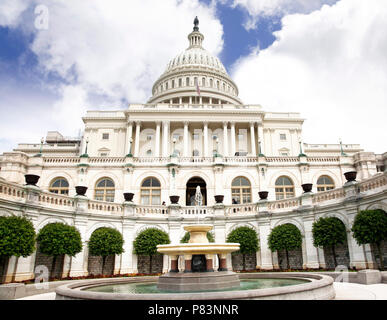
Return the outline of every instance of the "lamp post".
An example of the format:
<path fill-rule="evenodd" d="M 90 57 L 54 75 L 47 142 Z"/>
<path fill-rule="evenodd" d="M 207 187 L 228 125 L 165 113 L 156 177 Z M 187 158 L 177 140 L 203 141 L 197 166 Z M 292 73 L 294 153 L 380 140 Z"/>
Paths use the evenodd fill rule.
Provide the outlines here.
<path fill-rule="evenodd" d="M 133 157 L 132 152 L 131 154 L 132 143 L 133 145 L 133 140 L 131 137 L 129 140 L 129 152 L 126 157 Z"/>
<path fill-rule="evenodd" d="M 34 156 L 36 157 L 41 157 L 42 155 L 44 140 L 44 139 L 42 136 L 40 146 L 39 153 Z"/>
<path fill-rule="evenodd" d="M 261 143 L 261 139 L 259 139 L 258 142 L 258 149 L 259 153 L 258 156 L 260 157 L 264 157 L 264 154 L 262 152 Z"/>

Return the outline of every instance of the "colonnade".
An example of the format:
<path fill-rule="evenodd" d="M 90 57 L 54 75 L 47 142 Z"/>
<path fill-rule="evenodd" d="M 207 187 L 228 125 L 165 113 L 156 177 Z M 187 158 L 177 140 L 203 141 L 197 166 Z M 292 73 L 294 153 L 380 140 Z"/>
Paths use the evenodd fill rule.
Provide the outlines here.
<path fill-rule="evenodd" d="M 171 121 L 155 121 L 155 144 L 154 157 L 166 157 L 170 156 L 170 146 L 173 141 L 171 138 Z M 258 121 L 251 121 L 249 122 L 237 122 L 240 124 L 248 124 L 250 132 L 250 154 L 256 157 L 258 152 L 262 154 L 264 153 L 264 148 L 263 129 L 262 122 Z M 223 156 L 234 156 L 237 151 L 236 142 L 236 121 L 222 121 L 223 131 Z M 140 153 L 140 136 L 143 125 L 142 121 L 128 122 L 128 141 L 133 141 L 133 128 L 135 128 L 135 133 L 133 153 L 133 157 L 139 157 Z M 213 156 L 209 149 L 209 121 L 201 121 L 203 135 L 202 140 L 203 152 L 202 156 L 207 157 Z M 182 156 L 186 157 L 190 156 L 189 144 L 190 134 L 189 126 L 195 122 L 184 121 L 182 122 L 183 132 L 183 152 Z M 230 127 L 230 146 L 228 136 L 229 132 Z M 261 150 L 257 150 L 256 145 L 256 141 L 258 141 L 258 148 Z M 129 150 L 129 153 L 133 150 Z"/>

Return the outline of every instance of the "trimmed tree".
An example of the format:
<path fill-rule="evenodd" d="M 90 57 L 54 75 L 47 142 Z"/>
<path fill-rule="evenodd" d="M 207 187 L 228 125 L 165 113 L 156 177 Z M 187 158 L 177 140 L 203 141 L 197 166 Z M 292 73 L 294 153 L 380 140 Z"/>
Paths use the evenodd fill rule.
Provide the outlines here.
<path fill-rule="evenodd" d="M 347 234 L 345 226 L 342 221 L 337 218 L 333 217 L 329 217 L 325 218 L 321 218 L 313 223 L 312 234 L 313 232 L 313 243 L 315 247 L 331 248 L 333 256 L 335 267 L 337 266 L 336 251 L 335 249 L 338 244 L 342 244 L 346 243 L 347 238 Z"/>
<path fill-rule="evenodd" d="M 39 233 L 37 237 L 37 241 L 39 242 L 39 248 L 40 252 L 48 256 L 52 256 L 53 258 L 51 270 L 51 275 L 54 275 L 56 261 L 58 256 L 64 255 L 68 255 L 73 257 L 82 250 L 82 243 L 81 236 L 79 232 L 74 226 L 70 226 L 63 223 L 51 223 L 42 228 Z"/>
<path fill-rule="evenodd" d="M 0 217 L 0 263 L 5 265 L 9 258 L 13 256 L 20 257 L 28 257 L 34 252 L 35 248 L 35 243 L 36 235 L 34 227 L 31 221 L 25 217 L 11 216 L 9 217 Z"/>
<path fill-rule="evenodd" d="M 188 232 L 187 231 L 181 240 L 180 243 L 188 243 L 190 239 L 190 233 Z M 215 241 L 213 234 L 211 232 L 207 232 L 207 238 L 210 243 L 214 243 Z"/>
<path fill-rule="evenodd" d="M 124 253 L 123 247 L 124 241 L 122 236 L 120 232 L 112 228 L 103 227 L 94 231 L 90 238 L 88 243 L 89 253 L 93 256 L 102 256 L 102 276 L 104 273 L 104 269 L 107 257 L 113 255 L 118 255 Z"/>
<path fill-rule="evenodd" d="M 359 245 L 366 244 L 373 244 L 377 247 L 380 259 L 380 266 L 382 270 L 384 269 L 383 254 L 381 248 L 381 242 L 387 239 L 387 214 L 384 210 L 378 209 L 376 210 L 368 210 L 360 211 L 356 216 L 353 225 L 352 229 L 353 235 Z"/>
<path fill-rule="evenodd" d="M 283 250 L 285 250 L 286 256 L 287 265 L 287 269 L 290 269 L 289 256 L 289 251 L 299 249 L 302 245 L 302 236 L 300 230 L 294 225 L 289 223 L 287 224 L 279 225 L 272 230 L 268 238 L 268 245 L 272 252 Z"/>
<path fill-rule="evenodd" d="M 246 270 L 246 255 L 256 253 L 259 249 L 259 242 L 256 231 L 248 227 L 238 227 L 229 234 L 225 242 L 232 243 L 240 243 L 240 250 L 233 254 L 242 254 L 243 262 L 243 270 Z"/>
<path fill-rule="evenodd" d="M 134 251 L 135 254 L 149 256 L 150 268 L 149 273 L 152 274 L 152 260 L 153 256 L 159 254 L 157 251 L 157 245 L 165 244 L 169 244 L 170 240 L 168 234 L 156 228 L 150 228 L 143 231 L 138 235 L 133 243 Z"/>

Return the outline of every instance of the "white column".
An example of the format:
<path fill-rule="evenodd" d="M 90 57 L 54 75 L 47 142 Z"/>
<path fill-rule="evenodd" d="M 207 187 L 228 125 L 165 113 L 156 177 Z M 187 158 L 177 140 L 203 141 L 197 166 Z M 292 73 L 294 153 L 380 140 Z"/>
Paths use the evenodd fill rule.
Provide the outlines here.
<path fill-rule="evenodd" d="M 127 149 L 126 154 L 132 153 L 131 152 L 131 150 L 129 150 L 130 146 L 131 146 L 130 141 L 132 139 L 133 131 L 133 122 L 129 121 L 131 122 L 128 122 L 127 136 L 126 145 L 127 146 L 126 149 Z"/>
<path fill-rule="evenodd" d="M 235 122 L 231 122 L 231 156 L 234 156 L 236 151 L 236 144 L 235 127 Z"/>
<path fill-rule="evenodd" d="M 204 150 L 204 157 L 208 157 L 208 146 L 209 148 L 208 141 L 208 122 L 204 122 L 203 135 L 204 144 L 203 142 Z"/>
<path fill-rule="evenodd" d="M 350 266 L 352 267 L 356 267 L 358 270 L 367 268 L 367 264 L 366 257 L 362 244 L 360 247 L 357 243 L 356 241 L 352 236 L 352 234 L 349 230 L 347 233 L 348 246 L 350 257 Z"/>
<path fill-rule="evenodd" d="M 251 150 L 252 156 L 256 156 L 257 155 L 256 151 L 255 140 L 255 135 L 254 124 L 255 126 L 254 122 L 250 122 L 250 127 L 251 143 Z"/>
<path fill-rule="evenodd" d="M 184 149 L 184 154 L 183 152 L 184 157 L 188 157 L 189 156 L 188 151 L 189 153 L 188 148 L 189 131 L 188 125 L 189 123 L 190 122 L 186 121 L 184 123 L 184 133 L 183 137 Z"/>
<path fill-rule="evenodd" d="M 189 99 L 189 104 L 192 105 L 192 96 L 190 96 Z"/>
<path fill-rule="evenodd" d="M 133 221 L 124 221 L 122 229 L 122 233 L 124 240 L 124 252 L 121 257 L 121 265 L 120 272 L 121 274 L 125 274 L 134 273 L 137 268 L 137 266 L 133 264 L 135 263 L 134 259 L 133 250 L 134 230 L 135 222 Z"/>
<path fill-rule="evenodd" d="M 36 252 L 33 253 L 33 254 L 25 258 L 20 256 L 17 260 L 17 262 L 14 281 L 19 281 L 28 280 L 34 278 L 34 274 L 35 262 Z"/>
<path fill-rule="evenodd" d="M 313 217 L 308 217 L 303 220 L 304 225 L 305 235 L 305 248 L 307 261 L 306 262 L 306 266 L 307 268 L 318 269 L 319 265 L 317 249 L 313 244 L 313 238 L 312 229 L 314 220 Z M 305 265 L 305 260 L 304 263 Z"/>
<path fill-rule="evenodd" d="M 163 157 L 165 157 L 169 156 L 168 152 L 169 138 L 169 121 L 165 121 L 164 123 L 163 121 Z"/>
<path fill-rule="evenodd" d="M 258 138 L 260 142 L 261 152 L 263 154 L 265 154 L 265 149 L 264 145 L 265 145 L 264 141 L 263 126 L 261 123 L 257 123 Z"/>
<path fill-rule="evenodd" d="M 223 122 L 223 135 L 224 133 L 223 142 L 223 156 L 227 157 L 228 155 L 229 157 L 228 146 L 228 122 Z"/>
<path fill-rule="evenodd" d="M 134 157 L 138 157 L 139 155 L 139 151 L 140 137 L 140 133 L 141 123 L 142 122 L 138 121 L 136 123 L 136 131 L 135 142 L 135 146 Z"/>
<path fill-rule="evenodd" d="M 155 157 L 160 157 L 160 128 L 161 124 L 160 122 L 156 122 L 156 130 L 155 147 Z"/>
<path fill-rule="evenodd" d="M 259 226 L 260 243 L 261 263 L 261 270 L 272 270 L 273 268 L 272 253 L 268 246 L 268 237 L 270 233 L 270 223 L 265 221 L 262 221 Z"/>
<path fill-rule="evenodd" d="M 86 238 L 87 220 L 85 219 L 80 220 L 76 221 L 75 222 L 74 226 L 78 229 L 81 235 L 82 241 L 82 251 L 72 258 L 71 263 L 70 273 L 70 277 L 75 277 L 84 276 L 88 274 L 88 270 L 87 266 L 88 260 L 88 245 L 85 236 Z"/>

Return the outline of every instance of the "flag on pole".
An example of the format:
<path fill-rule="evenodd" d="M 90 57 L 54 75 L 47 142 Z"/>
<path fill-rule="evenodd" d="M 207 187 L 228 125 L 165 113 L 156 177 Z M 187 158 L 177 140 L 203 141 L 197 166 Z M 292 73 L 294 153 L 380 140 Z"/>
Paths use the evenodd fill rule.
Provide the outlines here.
<path fill-rule="evenodd" d="M 199 97 L 200 95 L 200 90 L 198 82 L 198 79 L 196 79 L 196 87 L 198 95 Z"/>

